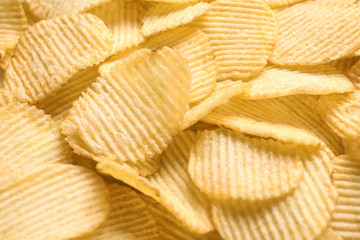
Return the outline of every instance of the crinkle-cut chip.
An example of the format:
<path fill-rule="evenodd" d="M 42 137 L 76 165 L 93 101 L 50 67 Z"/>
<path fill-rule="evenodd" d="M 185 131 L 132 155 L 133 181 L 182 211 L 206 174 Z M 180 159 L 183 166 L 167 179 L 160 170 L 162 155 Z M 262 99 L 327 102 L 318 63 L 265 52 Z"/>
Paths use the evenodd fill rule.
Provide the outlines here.
<path fill-rule="evenodd" d="M 70 14 L 48 20 L 40 21 L 32 27 L 28 29 L 20 39 L 15 51 L 14 55 L 5 73 L 4 82 L 4 87 L 12 91 L 19 101 L 32 103 L 36 103 L 50 96 L 69 80 L 74 75 L 81 70 L 101 62 L 107 58 L 110 52 L 113 42 L 111 34 L 102 21 L 97 17 L 91 14 Z"/>
<path fill-rule="evenodd" d="M 85 167 L 92 170 L 96 171 L 96 166 L 97 162 L 91 159 L 75 154 L 74 153 L 73 160 L 74 158 L 73 164 L 76 165 Z"/>
<path fill-rule="evenodd" d="M 124 59 L 124 58 L 138 50 L 142 49 L 143 48 L 142 45 L 140 45 L 135 47 L 129 48 L 114 55 L 113 55 L 106 60 L 106 61 L 101 64 L 100 64 L 98 72 L 106 72 L 118 63 L 118 61 L 120 61 Z"/>
<path fill-rule="evenodd" d="M 191 150 L 188 170 L 191 178 L 194 183 L 198 188 L 212 199 L 225 200 L 233 200 L 240 199 L 246 201 L 260 201 L 280 197 L 288 194 L 298 187 L 303 175 L 303 165 L 297 145 L 281 143 L 272 139 L 265 139 L 249 137 L 229 129 L 220 128 L 216 130 L 200 132 L 198 133 L 196 142 Z"/>
<path fill-rule="evenodd" d="M 349 76 L 350 71 L 353 66 L 360 60 L 360 57 L 353 57 L 349 58 L 340 59 L 330 62 L 333 66 L 334 66 L 341 72 L 347 76 Z"/>
<path fill-rule="evenodd" d="M 334 168 L 334 172 L 333 177 L 334 181 L 339 193 L 339 197 L 336 208 L 333 214 L 330 226 L 333 229 L 338 233 L 345 239 L 360 239 L 359 212 L 360 214 L 360 165 L 359 156 L 354 157 L 345 155 L 337 158 L 332 162 Z"/>
<path fill-rule="evenodd" d="M 327 228 L 326 228 L 320 236 L 315 240 L 342 240 L 343 238 L 336 232 L 331 228 L 329 227 Z"/>
<path fill-rule="evenodd" d="M 76 74 L 52 96 L 45 99 L 36 105 L 40 109 L 44 109 L 45 113 L 50 114 L 55 121 L 60 121 L 64 119 L 66 115 L 72 107 L 73 102 L 77 100 L 81 96 L 82 92 L 85 92 L 88 87 L 90 87 L 93 82 L 95 82 L 98 75 L 98 66 L 96 65 L 83 70 Z"/>
<path fill-rule="evenodd" d="M 0 69 L 6 70 L 6 69 L 10 63 L 12 57 L 14 53 L 14 49 L 12 47 L 11 49 L 7 49 L 4 53 L 4 55 L 2 59 L 1 61 L 0 59 Z"/>
<path fill-rule="evenodd" d="M 166 47 L 161 50 L 142 49 L 135 52 L 105 71 L 100 71 L 100 76 L 92 86 L 74 103 L 72 108 L 62 123 L 63 133 L 67 136 L 67 140 L 76 153 L 90 158 L 97 161 L 108 160 L 124 163 L 133 167 L 138 166 L 143 177 L 157 170 L 158 162 L 151 158 L 164 150 L 179 130 L 184 115 L 188 108 L 190 84 L 190 73 L 185 60 L 179 52 Z"/>
<path fill-rule="evenodd" d="M 275 8 L 284 7 L 300 2 L 305 0 L 264 0 L 264 2 L 270 6 L 271 8 Z"/>
<path fill-rule="evenodd" d="M 203 15 L 206 11 L 210 9 L 211 5 L 205 2 L 200 2 L 196 3 L 190 4 L 179 3 L 175 4 L 171 3 L 158 3 L 151 6 L 145 15 L 143 19 L 143 24 L 141 28 L 141 31 L 144 36 L 148 36 L 167 30 L 183 25 L 187 24 L 194 20 L 197 17 Z"/>
<path fill-rule="evenodd" d="M 188 59 L 192 77 L 192 83 L 190 95 L 191 97 L 191 103 L 193 104 L 202 100 L 212 93 L 216 85 L 216 78 L 218 66 L 217 65 L 214 58 L 214 53 L 208 37 L 207 37 L 205 33 L 197 29 L 189 27 L 178 27 L 178 28 L 159 34 L 152 36 L 144 43 L 144 47 L 149 48 L 159 48 L 163 46 L 166 46 L 177 49 Z"/>
<path fill-rule="evenodd" d="M 349 139 L 342 139 L 343 141 L 344 149 L 344 153 L 345 155 L 349 155 L 353 157 L 354 156 L 360 156 L 360 142 L 359 140 Z"/>
<path fill-rule="evenodd" d="M 262 1 L 258 0 L 216 0 L 211 3 L 211 9 L 192 23 L 192 25 L 197 27 L 208 35 L 211 43 L 214 49 L 215 59 L 219 66 L 218 80 L 240 80 L 245 81 L 259 73 L 267 64 L 267 60 L 270 56 L 277 36 L 277 24 L 273 13 L 269 6 Z"/>
<path fill-rule="evenodd" d="M 168 147 L 160 156 L 161 165 L 158 171 L 153 174 L 145 178 L 138 175 L 131 169 L 127 169 L 122 165 L 115 162 L 107 161 L 102 161 L 97 164 L 97 170 L 103 173 L 108 174 L 126 183 L 145 194 L 153 198 L 165 207 L 184 225 L 191 231 L 199 234 L 203 234 L 213 230 L 209 209 L 209 202 L 207 197 L 198 190 L 191 180 L 187 170 L 190 150 L 196 138 L 195 133 L 188 130 L 174 137 L 173 141 Z"/>
<path fill-rule="evenodd" d="M 326 1 L 320 0 L 315 0 L 297 4 L 281 11 L 276 14 L 276 18 L 279 26 L 279 35 L 272 55 L 269 60 L 275 64 L 291 66 L 306 65 L 314 65 L 333 61 L 347 56 L 359 48 L 360 42 L 360 5 L 356 4 L 346 5 L 326 3 Z"/>
<path fill-rule="evenodd" d="M 251 203 L 244 201 L 222 201 L 214 202 L 212 206 L 212 214 L 215 227 L 223 238 L 230 240 L 240 239 L 247 240 L 271 240 L 273 239 L 282 240 L 294 239 L 292 240 L 314 239 L 320 235 L 322 230 L 326 228 L 330 221 L 331 216 L 336 206 L 337 194 L 336 188 L 331 181 L 331 173 L 330 158 L 324 151 L 320 150 L 312 152 L 305 148 L 299 149 L 304 166 L 304 175 L 298 188 L 291 194 L 277 200 L 272 201 Z"/>
<path fill-rule="evenodd" d="M 210 130 L 214 130 L 218 128 L 220 128 L 216 125 L 210 124 L 203 122 L 200 121 L 198 122 L 191 127 L 190 129 L 192 129 L 196 132 L 199 131 Z"/>
<path fill-rule="evenodd" d="M 39 19 L 49 19 L 58 16 L 66 14 L 73 13 L 84 12 L 102 4 L 112 1 L 110 0 L 54 0 L 24 0 L 24 4 L 27 9 L 35 16 Z"/>
<path fill-rule="evenodd" d="M 145 0 L 145 2 L 161 2 L 172 3 L 176 4 L 177 3 L 189 3 L 194 2 L 198 2 L 201 0 Z"/>
<path fill-rule="evenodd" d="M 324 122 L 320 116 L 316 113 L 315 108 L 317 104 L 317 97 L 309 95 L 295 95 L 270 99 L 256 100 L 243 100 L 241 96 L 235 97 L 231 99 L 226 103 L 216 108 L 210 113 L 201 119 L 201 121 L 229 128 L 244 133 L 266 138 L 270 137 L 280 141 L 305 145 L 314 146 L 320 146 L 327 151 L 329 155 L 340 155 L 342 152 L 342 145 L 341 140 Z"/>
<path fill-rule="evenodd" d="M 68 164 L 45 164 L 36 166 L 19 168 L 15 170 L 0 175 L 0 239 L 36 239 L 40 240 L 51 239 L 66 239 L 76 237 L 90 232 L 96 229 L 106 218 L 109 212 L 108 191 L 102 179 L 96 173 L 85 168 Z"/>
<path fill-rule="evenodd" d="M 14 167 L 47 163 L 70 163 L 73 161 L 72 152 L 60 130 L 59 126 L 47 115 L 42 111 L 33 106 L 29 106 L 26 104 L 17 103 L 15 101 L 4 106 L 0 106 L 0 114 L 1 118 L 0 125 L 0 169 L 7 169 L 3 166 Z"/>
<path fill-rule="evenodd" d="M 189 111 L 186 112 L 182 125 L 182 130 L 186 129 L 194 124 L 210 112 L 216 107 L 224 103 L 229 99 L 234 96 L 244 93 L 248 88 L 243 82 L 239 81 L 234 82 L 232 81 L 224 81 L 222 82 L 218 82 L 216 86 L 214 91 L 206 98 L 200 102 L 196 105 L 192 106 Z"/>
<path fill-rule="evenodd" d="M 360 89 L 360 57 L 359 57 L 357 62 L 353 65 L 348 73 L 349 78 L 351 79 L 356 89 Z"/>
<path fill-rule="evenodd" d="M 87 235 L 75 239 L 78 240 L 91 240 L 124 239 L 120 237 L 126 234 L 130 234 L 134 236 L 134 239 L 143 240 L 155 240 L 159 239 L 158 228 L 150 210 L 148 208 L 146 204 L 136 191 L 127 186 L 114 183 L 107 184 L 110 195 L 110 214 L 105 222 L 93 232 Z"/>
<path fill-rule="evenodd" d="M 0 88 L 0 107 L 4 105 L 10 104 L 11 102 L 15 101 L 15 99 L 11 93 L 3 88 Z"/>
<path fill-rule="evenodd" d="M 141 26 L 142 14 L 141 10 L 142 6 L 138 1 L 114 0 L 91 10 L 90 13 L 94 14 L 104 21 L 105 24 L 109 29 L 113 36 L 114 42 L 113 53 L 117 53 L 130 47 L 135 46 L 142 42 L 144 38 L 141 33 Z"/>
<path fill-rule="evenodd" d="M 245 91 L 243 95 L 243 99 L 257 99 L 272 98 L 290 95 L 302 94 L 321 95 L 336 93 L 353 92 L 354 87 L 351 81 L 334 67 L 329 64 L 323 64 L 323 65 L 299 67 L 294 67 L 286 68 L 274 66 L 269 66 L 257 77 L 251 81 L 247 82 L 251 87 L 249 91 Z"/>

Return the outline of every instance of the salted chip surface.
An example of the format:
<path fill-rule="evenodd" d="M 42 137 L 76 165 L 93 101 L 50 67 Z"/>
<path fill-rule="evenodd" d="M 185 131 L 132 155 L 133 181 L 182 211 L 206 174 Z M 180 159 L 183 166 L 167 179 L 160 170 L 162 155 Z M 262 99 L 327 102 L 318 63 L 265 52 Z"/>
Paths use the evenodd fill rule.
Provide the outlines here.
<path fill-rule="evenodd" d="M 49 19 L 57 16 L 66 14 L 71 13 L 84 12 L 90 9 L 100 5 L 112 1 L 110 0 L 85 0 L 87 1 L 79 0 L 25 0 L 24 3 L 31 13 L 39 19 Z"/>
<path fill-rule="evenodd" d="M 271 8 L 275 8 L 284 7 L 300 2 L 305 0 L 264 0 L 264 2 L 270 6 Z"/>
<path fill-rule="evenodd" d="M 331 174 L 330 157 L 323 151 L 310 152 L 305 148 L 299 149 L 304 166 L 304 174 L 299 186 L 293 193 L 278 200 L 263 202 L 256 202 L 252 204 L 244 201 L 224 201 L 214 202 L 212 206 L 212 214 L 215 227 L 223 238 L 231 240 L 234 239 L 254 240 L 259 239 L 264 240 L 269 239 L 292 239 L 296 240 L 305 239 L 314 239 L 320 235 L 322 231 L 329 223 L 332 213 L 336 206 L 337 192 L 331 181 L 330 174 Z"/>
<path fill-rule="evenodd" d="M 218 80 L 240 80 L 244 81 L 257 74 L 264 68 L 271 53 L 277 36 L 277 24 L 273 13 L 269 6 L 262 1 L 258 0 L 246 0 L 242 1 L 234 0 L 216 0 L 211 3 L 211 9 L 192 23 L 192 24 L 208 34 L 212 45 L 214 49 L 215 59 L 219 66 Z"/>
<path fill-rule="evenodd" d="M 85 168 L 68 164 L 45 164 L 36 166 L 20 168 L 5 174 L 0 174 L 0 235 L 1 239 L 66 239 L 76 237 L 94 230 L 105 220 L 109 212 L 108 191 L 102 179 L 95 173 Z"/>
<path fill-rule="evenodd" d="M 336 232 L 331 228 L 329 227 L 327 228 L 326 228 L 320 236 L 320 237 L 317 238 L 317 240 L 342 240 L 343 238 Z"/>
<path fill-rule="evenodd" d="M 323 65 L 299 67 L 294 67 L 286 68 L 274 66 L 269 66 L 265 68 L 263 72 L 261 72 L 259 76 L 247 83 L 252 87 L 249 90 L 244 92 L 243 97 L 245 99 L 255 99 L 272 98 L 290 95 L 302 94 L 321 95 L 336 93 L 352 92 L 355 89 L 352 83 L 345 75 L 341 73 L 334 67 L 329 64 L 323 64 Z"/>
<path fill-rule="evenodd" d="M 215 130 L 200 132 L 197 135 L 197 139 L 191 151 L 188 170 L 192 180 L 197 187 L 211 198 L 223 200 L 230 199 L 240 199 L 246 201 L 259 201 L 279 197 L 287 194 L 297 188 L 303 175 L 303 164 L 295 145 L 282 143 L 271 139 L 264 139 L 249 137 L 229 129 L 220 128 Z"/>
<path fill-rule="evenodd" d="M 23 102 L 36 103 L 50 96 L 69 80 L 74 75 L 81 70 L 101 62 L 109 55 L 113 42 L 111 34 L 101 20 L 92 14 L 69 14 L 48 20 L 40 21 L 27 30 L 24 35 L 20 38 L 13 57 L 5 73 L 4 82 L 4 87 L 12 91 L 18 100 Z"/>
<path fill-rule="evenodd" d="M 269 60 L 273 63 L 279 65 L 295 66 L 302 65 L 315 65 L 332 61 L 340 58 L 345 57 L 354 52 L 360 47 L 360 16 L 360 5 L 355 3 L 351 4 L 341 4 L 339 0 L 337 4 L 320 0 L 315 0 L 297 4 L 279 11 L 276 15 L 279 27 L 279 32 L 278 39 L 275 45 L 273 53 Z"/>
<path fill-rule="evenodd" d="M 187 24 L 194 20 L 197 17 L 203 15 L 206 11 L 210 9 L 211 5 L 205 2 L 200 2 L 191 4 L 179 3 L 158 3 L 151 6 L 146 13 L 143 19 L 143 23 L 141 29 L 141 33 L 145 36 L 149 36 L 170 29 L 183 25 Z"/>

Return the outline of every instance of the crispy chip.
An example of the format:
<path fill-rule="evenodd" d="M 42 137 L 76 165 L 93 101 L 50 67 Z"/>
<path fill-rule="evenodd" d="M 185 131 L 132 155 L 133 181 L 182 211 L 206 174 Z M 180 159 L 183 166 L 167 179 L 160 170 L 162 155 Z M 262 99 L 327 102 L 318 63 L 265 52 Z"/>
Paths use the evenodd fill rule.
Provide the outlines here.
<path fill-rule="evenodd" d="M 360 44 L 360 5 L 356 4 L 347 5 L 329 3 L 322 0 L 315 0 L 297 4 L 281 11 L 276 14 L 279 26 L 279 35 L 274 50 L 273 54 L 270 58 L 271 62 L 280 65 L 294 66 L 301 65 L 314 65 L 329 62 L 347 56 L 359 48 Z"/>
<path fill-rule="evenodd" d="M 331 228 L 329 227 L 327 228 L 323 231 L 323 232 L 320 237 L 317 238 L 317 240 L 342 240 L 343 238 L 336 232 Z"/>
<path fill-rule="evenodd" d="M 272 8 L 284 7 L 300 2 L 305 0 L 265 0 L 263 1 L 267 4 Z"/>
<path fill-rule="evenodd" d="M 5 70 L 8 66 L 14 53 L 14 49 L 12 48 L 9 49 L 4 52 L 4 55 L 1 61 L 0 62 L 0 69 L 1 69 Z"/>
<path fill-rule="evenodd" d="M 350 79 L 351 79 L 354 85 L 357 89 L 360 89 L 360 57 L 359 59 L 351 68 L 348 74 Z"/>
<path fill-rule="evenodd" d="M 13 96 L 10 92 L 3 88 L 0 88 L 0 107 L 4 105 L 6 105 L 14 101 L 15 100 Z"/>
<path fill-rule="evenodd" d="M 158 3 L 151 6 L 147 12 L 144 17 L 142 26 L 141 31 L 144 36 L 148 36 L 170 29 L 189 23 L 195 18 L 200 16 L 210 9 L 211 5 L 205 2 L 199 2 L 192 4 L 186 4 Z"/>
<path fill-rule="evenodd" d="M 46 164 L 33 167 L 25 167 L 0 175 L 0 239 L 66 239 L 79 236 L 90 232 L 99 226 L 106 218 L 109 211 L 108 192 L 102 179 L 95 173 L 85 168 L 66 164 Z"/>
<path fill-rule="evenodd" d="M 195 185 L 203 192 L 213 199 L 219 199 L 223 200 L 230 199 L 241 199 L 247 201 L 259 201 L 282 196 L 291 192 L 298 186 L 303 175 L 303 165 L 296 145 L 284 144 L 278 141 L 252 138 L 228 129 L 220 129 L 202 132 L 198 133 L 197 140 L 191 151 L 189 163 L 189 173 Z"/>
<path fill-rule="evenodd" d="M 51 95 L 63 85 L 74 75 L 79 71 L 102 61 L 107 57 L 111 49 L 113 43 L 111 35 L 102 21 L 92 14 L 71 14 L 39 22 L 29 29 L 25 33 L 20 39 L 15 51 L 14 55 L 5 73 L 4 86 L 13 92 L 18 100 L 24 102 L 36 103 Z"/>
<path fill-rule="evenodd" d="M 337 196 L 336 188 L 332 185 L 330 177 L 331 171 L 330 160 L 327 154 L 321 150 L 313 153 L 304 148 L 299 149 L 304 166 L 304 175 L 299 186 L 293 193 L 275 201 L 249 203 L 244 201 L 225 201 L 215 202 L 212 207 L 212 211 L 215 227 L 223 238 L 228 240 L 237 239 L 249 240 L 298 239 L 315 239 L 329 223 L 332 213 L 335 208 Z"/>
<path fill-rule="evenodd" d="M 173 4 L 178 3 L 186 3 L 195 2 L 199 2 L 199 0 L 146 0 L 144 1 L 151 2 L 160 2 L 175 3 Z"/>
<path fill-rule="evenodd" d="M 353 58 L 348 58 L 336 60 L 331 62 L 332 65 L 334 66 L 341 72 L 348 76 L 351 69 L 360 59 L 360 57 L 351 57 Z"/>
<path fill-rule="evenodd" d="M 266 4 L 259 0 L 216 0 L 211 3 L 212 5 L 211 9 L 193 23 L 194 26 L 198 27 L 205 32 L 209 36 L 211 43 L 214 48 L 215 59 L 219 66 L 218 80 L 240 80 L 244 81 L 257 74 L 265 67 L 268 58 L 271 54 L 277 33 L 277 26 L 275 18 L 271 9 Z"/>
<path fill-rule="evenodd" d="M 115 178 L 121 180 L 161 203 L 165 207 L 183 224 L 191 231 L 196 233 L 203 234 L 213 230 L 212 224 L 210 220 L 209 205 L 207 197 L 198 190 L 191 180 L 187 170 L 187 165 L 191 149 L 196 137 L 192 131 L 188 130 L 184 132 L 180 132 L 173 141 L 160 157 L 161 165 L 158 171 L 152 175 L 145 178 L 138 175 L 130 169 L 125 169 L 122 165 L 115 162 L 103 161 L 97 165 L 97 169 L 102 173 L 109 174 Z"/>

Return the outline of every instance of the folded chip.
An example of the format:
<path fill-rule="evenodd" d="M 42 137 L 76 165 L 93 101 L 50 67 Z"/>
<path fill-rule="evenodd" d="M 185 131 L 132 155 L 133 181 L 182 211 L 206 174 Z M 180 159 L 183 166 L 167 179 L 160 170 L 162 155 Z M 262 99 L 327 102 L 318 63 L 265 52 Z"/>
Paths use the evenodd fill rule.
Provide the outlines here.
<path fill-rule="evenodd" d="M 70 14 L 51 19 L 38 22 L 26 31 L 24 35 L 20 38 L 13 57 L 5 73 L 4 82 L 4 87 L 12 91 L 18 100 L 23 102 L 36 103 L 50 96 L 69 80 L 74 75 L 81 70 L 101 62 L 108 57 L 113 43 L 112 37 L 105 25 L 100 19 L 91 14 Z"/>
<path fill-rule="evenodd" d="M 222 201 L 214 202 L 212 206 L 212 214 L 215 227 L 224 239 L 233 240 L 241 239 L 246 240 L 271 240 L 275 239 L 279 240 L 298 239 L 316 239 L 328 225 L 332 214 L 336 206 L 337 192 L 331 181 L 331 169 L 329 156 L 323 150 L 314 151 L 304 148 L 298 148 L 304 165 L 304 175 L 298 188 L 291 194 L 277 200 L 272 201 L 251 203 L 243 201 Z"/>
<path fill-rule="evenodd" d="M 183 25 L 187 24 L 194 20 L 195 18 L 200 16 L 210 9 L 211 5 L 205 2 L 200 2 L 191 4 L 179 3 L 158 3 L 151 6 L 146 13 L 143 19 L 143 24 L 141 28 L 141 32 L 144 36 L 148 36 Z"/>
<path fill-rule="evenodd" d="M 271 8 L 275 8 L 284 7 L 300 2 L 305 0 L 264 0 L 264 2 L 270 6 Z"/>
<path fill-rule="evenodd" d="M 32 240 L 63 239 L 67 239 L 79 236 L 90 232 L 94 230 L 105 220 L 109 212 L 108 191 L 101 177 L 92 171 L 85 168 L 68 164 L 45 164 L 31 167 L 23 167 L 0 175 L 0 239 L 27 239 Z"/>
<path fill-rule="evenodd" d="M 267 60 L 270 56 L 277 36 L 277 24 L 273 13 L 269 6 L 260 0 L 216 0 L 211 3 L 211 9 L 202 16 L 195 20 L 192 24 L 202 30 L 209 36 L 211 43 L 214 48 L 215 59 L 219 66 L 218 80 L 240 80 L 245 81 L 259 73 L 265 67 Z"/>
<path fill-rule="evenodd" d="M 316 239 L 317 240 L 342 240 L 343 238 L 336 232 L 331 228 L 329 227 L 325 229 L 321 235 L 321 236 Z"/>
<path fill-rule="evenodd" d="M 358 62 L 359 62 L 360 58 L 360 57 L 353 57 L 349 58 L 339 59 L 331 62 L 332 65 L 334 66 L 341 72 L 347 76 L 349 76 L 350 71 L 353 66 Z"/>

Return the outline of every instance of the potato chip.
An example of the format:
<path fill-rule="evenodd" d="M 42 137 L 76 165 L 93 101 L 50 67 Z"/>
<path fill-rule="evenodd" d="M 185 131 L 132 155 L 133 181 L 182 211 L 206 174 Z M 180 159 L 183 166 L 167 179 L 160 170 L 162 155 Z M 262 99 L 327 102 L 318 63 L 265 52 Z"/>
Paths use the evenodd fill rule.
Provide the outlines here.
<path fill-rule="evenodd" d="M 209 36 L 211 43 L 214 48 L 215 59 L 219 66 L 218 80 L 240 80 L 244 81 L 257 74 L 265 67 L 268 58 L 271 54 L 277 35 L 277 24 L 272 10 L 263 1 L 257 0 L 245 0 L 241 1 L 235 0 L 216 0 L 211 3 L 211 9 L 191 24 L 199 28 Z"/>
<path fill-rule="evenodd" d="M 110 214 L 105 222 L 98 228 L 90 234 L 75 239 L 78 240 L 94 240 L 121 239 L 128 240 L 128 237 L 122 238 L 124 235 L 129 234 L 135 239 L 142 240 L 155 240 L 159 239 L 158 228 L 154 219 L 144 200 L 139 196 L 137 192 L 129 187 L 115 183 L 107 184 L 110 194 Z"/>
<path fill-rule="evenodd" d="M 66 164 L 46 164 L 33 167 L 24 167 L 0 176 L 0 239 L 66 239 L 76 237 L 91 232 L 101 224 L 106 218 L 109 212 L 108 192 L 102 179 L 95 173 L 85 168 Z"/>
<path fill-rule="evenodd" d="M 279 35 L 272 55 L 269 60 L 274 64 L 291 66 L 306 65 L 314 65 L 333 61 L 347 56 L 359 48 L 360 44 L 360 5 L 356 4 L 334 4 L 321 0 L 307 1 L 284 9 L 275 15 L 279 25 Z"/>
<path fill-rule="evenodd" d="M 4 82 L 4 87 L 12 91 L 18 100 L 23 102 L 36 103 L 50 96 L 70 79 L 74 75 L 81 70 L 103 61 L 109 54 L 113 43 L 112 38 L 110 33 L 102 21 L 92 14 L 70 14 L 48 20 L 41 21 L 29 29 L 25 33 L 20 39 L 15 51 L 14 55 L 5 73 Z"/>
<path fill-rule="evenodd" d="M 199 2 L 199 0 L 146 0 L 144 1 L 153 2 L 160 2 L 175 3 L 173 4 L 180 3 L 186 3 L 195 2 Z"/>
<path fill-rule="evenodd" d="M 206 196 L 200 192 L 192 182 L 188 173 L 187 168 L 191 148 L 196 137 L 192 131 L 188 130 L 184 132 L 180 132 L 166 150 L 160 156 L 161 165 L 158 171 L 145 178 L 135 174 L 136 172 L 126 168 L 120 164 L 112 161 L 101 161 L 97 166 L 97 170 L 102 173 L 108 174 L 128 184 L 159 202 L 165 207 L 184 225 L 191 231 L 199 234 L 203 234 L 212 231 L 213 227 L 210 219 L 209 206 L 209 202 Z"/>
<path fill-rule="evenodd" d="M 217 65 L 214 58 L 214 53 L 211 45 L 209 39 L 203 31 L 189 27 L 178 27 L 178 28 L 159 34 L 150 37 L 143 45 L 147 48 L 159 48 L 163 46 L 166 46 L 177 49 L 188 59 L 192 77 L 192 83 L 190 95 L 192 100 L 189 102 L 193 104 L 202 100 L 208 96 L 214 89 L 216 85 L 216 78 L 218 66 Z"/>
<path fill-rule="evenodd" d="M 314 66 L 285 68 L 273 66 L 269 66 L 254 79 L 248 82 L 251 87 L 249 91 L 245 91 L 243 95 L 243 99 L 254 99 L 273 98 L 283 96 L 301 94 L 323 95 L 326 94 L 337 93 L 352 92 L 354 89 L 352 82 L 345 76 L 339 72 L 336 68 L 328 64 Z"/>
<path fill-rule="evenodd" d="M 211 5 L 205 2 L 199 2 L 192 4 L 185 4 L 159 3 L 152 5 L 144 16 L 141 31 L 144 36 L 148 36 L 183 25 L 190 23 L 195 18 L 200 16 L 210 9 Z"/>
<path fill-rule="evenodd" d="M 31 12 L 31 13 L 39 19 L 49 19 L 58 16 L 70 13 L 84 12 L 90 9 L 108 2 L 112 0 L 85 0 L 87 1 L 79 0 L 24 0 L 25 7 L 27 7 Z"/>
<path fill-rule="evenodd" d="M 196 142 L 191 151 L 188 170 L 191 178 L 194 183 L 200 190 L 213 199 L 227 200 L 228 199 L 240 199 L 246 201 L 259 201 L 279 197 L 287 194 L 297 188 L 303 175 L 303 165 L 296 145 L 286 144 L 271 139 L 267 140 L 263 139 L 249 137 L 231 130 L 222 128 L 215 130 L 202 132 L 198 133 Z"/>
<path fill-rule="evenodd" d="M 351 69 L 360 59 L 360 57 L 353 57 L 351 58 L 339 59 L 331 62 L 332 65 L 334 66 L 341 72 L 348 76 Z"/>
<path fill-rule="evenodd" d="M 1 69 L 5 70 L 9 64 L 14 53 L 14 49 L 12 48 L 10 49 L 9 49 L 3 52 L 4 55 L 1 61 L 0 62 L 0 69 Z"/>
<path fill-rule="evenodd" d="M 317 97 L 306 95 L 295 95 L 271 99 L 255 100 L 243 100 L 241 96 L 235 97 L 231 99 L 226 103 L 216 108 L 210 113 L 201 119 L 201 121 L 225 127 L 244 133 L 267 138 L 273 138 L 283 142 L 293 143 L 311 146 L 320 146 L 327 151 L 330 156 L 338 155 L 342 153 L 342 148 L 341 139 L 329 128 L 315 111 L 314 107 L 316 107 L 317 101 Z"/>
<path fill-rule="evenodd" d="M 353 65 L 348 73 L 349 77 L 352 81 L 355 87 L 355 88 L 360 89 L 360 57 L 359 60 Z"/>
<path fill-rule="evenodd" d="M 337 196 L 337 192 L 330 179 L 331 170 L 330 163 L 330 159 L 326 153 L 321 150 L 314 152 L 310 152 L 304 148 L 299 149 L 304 166 L 304 175 L 299 186 L 293 193 L 275 201 L 249 203 L 244 201 L 222 201 L 214 202 L 212 206 L 212 211 L 215 227 L 223 238 L 230 240 L 235 239 L 252 240 L 295 239 L 314 239 L 320 235 L 323 229 L 327 227 L 336 204 Z"/>
<path fill-rule="evenodd" d="M 3 88 L 0 88 L 0 107 L 4 105 L 6 105 L 14 101 L 15 100 L 12 94 L 8 91 Z"/>
<path fill-rule="evenodd" d="M 331 228 L 330 229 L 329 227 L 325 229 L 319 238 L 316 239 L 318 240 L 342 240 L 343 238 L 336 232 Z"/>
<path fill-rule="evenodd" d="M 143 49 L 135 52 L 113 66 L 108 71 L 100 72 L 101 77 L 74 103 L 72 108 L 62 124 L 63 133 L 67 136 L 67 140 L 76 153 L 90 158 L 97 161 L 109 160 L 129 164 L 133 167 L 137 167 L 143 177 L 157 170 L 158 162 L 151 158 L 165 149 L 179 129 L 184 115 L 188 108 L 190 83 L 190 72 L 182 55 L 176 51 L 166 47 L 161 50 L 155 50 Z"/>
<path fill-rule="evenodd" d="M 272 8 L 284 7 L 300 2 L 305 0 L 265 0 L 263 1 L 267 4 Z"/>

